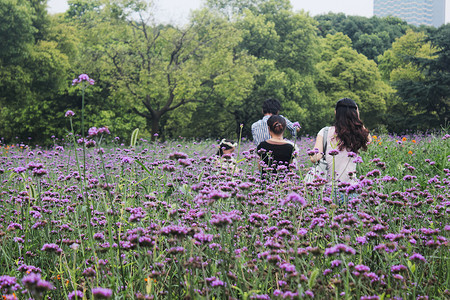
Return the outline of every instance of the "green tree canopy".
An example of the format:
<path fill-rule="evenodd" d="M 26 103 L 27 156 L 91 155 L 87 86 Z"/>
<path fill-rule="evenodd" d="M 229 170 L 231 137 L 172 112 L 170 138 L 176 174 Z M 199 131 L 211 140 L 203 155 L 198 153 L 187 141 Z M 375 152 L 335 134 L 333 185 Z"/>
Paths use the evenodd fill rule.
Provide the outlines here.
<path fill-rule="evenodd" d="M 61 125 L 61 119 L 56 120 L 55 108 L 59 106 L 60 102 L 56 102 L 59 96 L 66 92 L 68 84 L 68 71 L 70 67 L 67 55 L 61 52 L 58 42 L 51 39 L 49 35 L 50 29 L 52 23 L 46 12 L 46 1 L 26 1 L 6 0 L 0 2 L 0 34 L 3 43 L 0 52 L 0 129 L 6 141 L 13 141 L 17 137 L 22 141 L 28 141 L 28 137 L 32 137 L 34 142 L 44 143 L 53 135 L 63 136 L 64 132 Z"/>
<path fill-rule="evenodd" d="M 293 120 L 301 122 L 303 127 L 303 132 L 314 132 L 320 127 L 317 109 L 323 106 L 319 104 L 323 100 L 317 92 L 312 79 L 315 73 L 315 66 L 319 57 L 319 39 L 316 32 L 316 22 L 304 12 L 293 12 L 290 2 L 285 0 L 233 1 L 208 0 L 208 4 L 214 9 L 219 7 L 222 11 L 235 13 L 229 17 L 243 33 L 243 38 L 239 47 L 259 59 L 260 73 L 256 77 L 256 83 L 252 92 L 243 103 L 234 113 L 236 124 L 244 123 L 244 135 L 251 136 L 250 129 L 251 124 L 261 118 L 261 104 L 267 97 L 275 97 L 281 101 L 283 108 L 281 113 Z"/>
<path fill-rule="evenodd" d="M 322 60 L 317 66 L 319 71 L 319 75 L 316 82 L 318 90 L 326 95 L 330 109 L 330 116 L 332 116 L 331 110 L 338 99 L 345 97 L 351 98 L 357 102 L 360 108 L 361 115 L 367 126 L 372 127 L 380 124 L 382 120 L 382 116 L 386 110 L 386 104 L 385 100 L 392 90 L 382 79 L 375 62 L 356 52 L 351 46 L 351 39 L 341 33 L 333 35 L 328 35 L 323 41 L 322 50 L 323 48 Z"/>
<path fill-rule="evenodd" d="M 416 129 L 423 129 L 431 127 L 435 127 L 446 124 L 449 116 L 450 96 L 450 25 L 446 24 L 437 29 L 426 41 L 431 43 L 432 47 L 437 50 L 429 57 L 425 57 L 422 52 L 409 56 L 409 60 L 419 68 L 423 72 L 424 76 L 418 76 L 415 78 L 403 78 L 395 82 L 394 85 L 396 87 L 398 96 L 404 101 L 419 108 L 419 113 L 414 117 Z"/>
<path fill-rule="evenodd" d="M 383 55 L 379 56 L 379 69 L 383 78 L 391 83 L 402 81 L 421 81 L 425 79 L 425 74 L 421 71 L 417 65 L 412 63 L 409 58 L 413 56 L 424 58 L 432 58 L 436 49 L 432 47 L 430 42 L 426 42 L 427 35 L 423 32 L 415 32 L 409 29 L 406 34 L 395 41 L 392 45 L 392 49 L 387 50 Z M 421 122 L 423 118 L 417 117 L 424 112 L 418 104 L 405 101 L 397 95 L 392 95 L 387 102 L 388 109 L 385 120 L 388 130 L 398 132 L 404 130 L 405 128 L 418 127 L 417 121 Z"/>
<path fill-rule="evenodd" d="M 32 10 L 25 0 L 2 0 L 0 3 L 0 40 L 2 41 L 2 45 L 0 48 L 0 60 L 2 65 L 13 63 L 18 59 L 22 58 L 26 55 L 28 48 L 34 41 L 34 34 L 37 29 L 32 26 L 33 20 Z"/>
<path fill-rule="evenodd" d="M 133 6 L 118 7 L 115 2 L 104 8 L 109 17 L 89 30 L 93 36 L 103 36 L 102 40 L 97 42 L 90 51 L 93 58 L 98 58 L 96 63 L 101 65 L 104 73 L 111 85 L 112 97 L 124 99 L 135 113 L 146 119 L 151 128 L 151 134 L 160 133 L 161 117 L 180 108 L 184 108 L 185 118 L 189 119 L 193 109 L 200 103 L 207 102 L 215 98 L 221 98 L 227 106 L 240 102 L 253 85 L 253 58 L 242 51 L 233 51 L 241 39 L 241 33 L 226 20 L 205 10 L 194 13 L 190 22 L 183 29 L 170 26 L 155 26 L 147 21 L 147 12 L 143 2 L 135 1 Z M 135 11 L 133 15 L 126 15 L 126 9 Z"/>
<path fill-rule="evenodd" d="M 383 54 L 385 50 L 389 49 L 396 38 L 400 37 L 406 33 L 406 30 L 413 28 L 402 20 L 395 17 L 390 17 L 380 18 L 376 16 L 369 18 L 358 16 L 347 16 L 342 13 L 330 13 L 328 14 L 316 16 L 315 18 L 319 23 L 318 28 L 321 35 L 325 37 L 329 34 L 334 34 L 340 32 L 350 37 L 354 49 L 368 58 L 376 60 L 379 55 Z"/>

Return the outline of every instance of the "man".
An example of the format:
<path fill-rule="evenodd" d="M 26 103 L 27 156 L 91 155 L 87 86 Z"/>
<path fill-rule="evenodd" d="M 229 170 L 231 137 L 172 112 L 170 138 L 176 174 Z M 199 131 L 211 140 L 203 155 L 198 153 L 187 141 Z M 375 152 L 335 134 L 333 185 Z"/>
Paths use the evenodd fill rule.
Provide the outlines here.
<path fill-rule="evenodd" d="M 270 139 L 271 137 L 269 133 L 267 122 L 270 116 L 274 115 L 278 115 L 281 108 L 281 103 L 276 99 L 270 98 L 265 100 L 263 104 L 262 109 L 264 116 L 262 119 L 252 124 L 251 130 L 252 130 L 253 141 L 256 146 L 260 144 L 263 141 Z M 286 129 L 289 130 L 292 136 L 296 136 L 296 134 L 300 128 L 297 122 L 296 126 L 290 121 L 286 117 L 281 116 L 286 120 Z"/>

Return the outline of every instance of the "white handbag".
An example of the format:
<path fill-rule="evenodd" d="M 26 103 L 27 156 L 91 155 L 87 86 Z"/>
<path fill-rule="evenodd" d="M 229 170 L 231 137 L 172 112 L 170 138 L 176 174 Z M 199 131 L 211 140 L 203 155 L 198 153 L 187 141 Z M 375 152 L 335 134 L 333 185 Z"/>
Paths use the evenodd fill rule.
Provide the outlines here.
<path fill-rule="evenodd" d="M 305 175 L 304 180 L 305 183 L 312 183 L 315 179 L 319 177 L 320 178 L 326 179 L 328 170 L 328 165 L 325 158 L 326 153 L 327 141 L 328 131 L 329 127 L 325 127 L 323 135 L 323 157 L 311 167 L 307 174 Z"/>

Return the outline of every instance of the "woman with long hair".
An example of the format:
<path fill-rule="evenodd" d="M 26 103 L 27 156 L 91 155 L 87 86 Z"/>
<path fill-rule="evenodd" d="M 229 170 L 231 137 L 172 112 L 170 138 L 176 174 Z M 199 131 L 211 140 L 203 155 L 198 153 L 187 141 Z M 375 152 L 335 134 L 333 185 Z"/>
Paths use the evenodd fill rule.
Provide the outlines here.
<path fill-rule="evenodd" d="M 287 170 L 292 161 L 295 147 L 292 143 L 284 139 L 283 135 L 286 129 L 286 120 L 282 116 L 276 115 L 272 115 L 267 121 L 269 131 L 271 138 L 260 143 L 257 147 L 257 152 L 261 159 L 260 165 L 262 168 L 262 173 L 269 171 L 276 173 L 282 169 Z"/>
<path fill-rule="evenodd" d="M 310 156 L 310 160 L 314 163 L 318 162 L 325 154 L 325 159 L 328 165 L 327 178 L 329 185 L 331 180 L 338 182 L 344 182 L 352 184 L 356 183 L 356 164 L 355 159 L 360 150 L 367 150 L 367 146 L 371 141 L 371 137 L 360 118 L 357 104 L 351 99 L 347 98 L 343 98 L 336 103 L 335 112 L 335 121 L 334 126 L 322 128 L 317 135 L 315 147 L 317 153 Z M 323 138 L 325 130 L 328 129 L 326 144 Z M 325 144 L 327 148 L 323 149 Z"/>

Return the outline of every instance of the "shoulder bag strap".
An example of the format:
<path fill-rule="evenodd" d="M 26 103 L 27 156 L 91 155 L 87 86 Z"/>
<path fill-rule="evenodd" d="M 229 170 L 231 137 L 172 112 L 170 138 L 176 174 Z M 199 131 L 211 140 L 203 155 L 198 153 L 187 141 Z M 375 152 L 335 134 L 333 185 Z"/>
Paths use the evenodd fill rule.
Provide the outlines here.
<path fill-rule="evenodd" d="M 327 139 L 329 127 L 325 127 L 323 134 L 323 153 L 324 151 L 322 159 L 325 160 L 327 144 Z"/>

